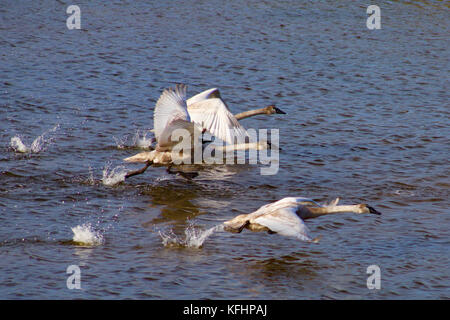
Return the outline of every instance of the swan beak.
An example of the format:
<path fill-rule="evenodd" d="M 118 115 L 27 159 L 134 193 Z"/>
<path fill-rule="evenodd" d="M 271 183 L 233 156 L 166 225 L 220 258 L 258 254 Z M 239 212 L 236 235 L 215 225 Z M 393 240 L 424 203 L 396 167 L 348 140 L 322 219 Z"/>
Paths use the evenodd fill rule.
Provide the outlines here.
<path fill-rule="evenodd" d="M 280 109 L 276 107 L 274 107 L 275 113 L 278 114 L 287 114 L 285 112 Z"/>
<path fill-rule="evenodd" d="M 369 208 L 369 213 L 372 214 L 381 215 L 381 212 L 380 212 L 376 210 L 372 207 L 371 206 L 367 206 L 368 210 Z"/>

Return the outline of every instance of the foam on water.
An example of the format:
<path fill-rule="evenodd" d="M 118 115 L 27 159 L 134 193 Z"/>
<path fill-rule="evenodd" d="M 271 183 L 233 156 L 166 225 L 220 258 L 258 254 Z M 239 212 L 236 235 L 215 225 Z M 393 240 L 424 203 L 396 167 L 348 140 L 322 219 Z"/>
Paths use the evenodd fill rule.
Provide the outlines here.
<path fill-rule="evenodd" d="M 200 230 L 192 226 L 188 226 L 185 230 L 185 239 L 181 238 L 174 234 L 172 230 L 166 233 L 159 231 L 159 234 L 162 240 L 163 245 L 167 247 L 173 246 L 195 248 L 199 248 L 203 245 L 204 241 L 216 231 L 223 231 L 223 225 L 221 224 L 205 230 Z"/>
<path fill-rule="evenodd" d="M 105 167 L 103 171 L 102 183 L 107 186 L 112 186 L 124 181 L 125 181 L 125 177 L 127 173 L 127 171 L 124 166 L 120 166 L 114 167 L 111 171 L 110 168 L 111 164 L 109 162 Z"/>
<path fill-rule="evenodd" d="M 99 231 L 95 231 L 89 223 L 86 223 L 72 228 L 71 229 L 74 234 L 72 240 L 76 243 L 82 245 L 99 245 L 103 244 L 104 240 L 103 236 Z"/>

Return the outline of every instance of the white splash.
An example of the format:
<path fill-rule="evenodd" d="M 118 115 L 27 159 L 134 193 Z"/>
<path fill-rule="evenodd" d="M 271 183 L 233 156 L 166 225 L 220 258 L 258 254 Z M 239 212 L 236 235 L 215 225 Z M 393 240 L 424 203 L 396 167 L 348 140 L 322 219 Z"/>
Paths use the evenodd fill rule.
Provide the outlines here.
<path fill-rule="evenodd" d="M 155 138 L 149 137 L 147 136 L 152 132 L 150 131 L 145 131 L 137 130 L 134 136 L 131 141 L 132 142 L 127 141 L 129 140 L 129 136 L 128 135 L 122 136 L 124 137 L 119 138 L 112 136 L 115 141 L 117 148 L 120 149 L 134 148 L 149 149 L 154 142 L 156 141 Z"/>
<path fill-rule="evenodd" d="M 15 136 L 11 138 L 10 145 L 14 150 L 15 152 L 26 153 L 30 151 L 30 150 L 22 141 L 19 136 Z"/>
<path fill-rule="evenodd" d="M 125 177 L 127 173 L 127 172 L 124 166 L 118 166 L 114 168 L 111 171 L 110 168 L 111 164 L 109 162 L 105 167 L 103 171 L 102 183 L 107 186 L 112 186 L 124 181 L 125 181 Z"/>
<path fill-rule="evenodd" d="M 174 246 L 194 248 L 199 248 L 203 246 L 204 241 L 216 231 L 223 231 L 223 224 L 212 227 L 206 230 L 200 230 L 194 226 L 190 226 L 185 229 L 185 238 L 183 239 L 174 234 L 172 230 L 166 233 L 159 231 L 159 234 L 162 240 L 163 246 Z"/>
<path fill-rule="evenodd" d="M 53 140 L 51 134 L 55 132 L 59 129 L 60 125 L 58 123 L 57 125 L 36 138 L 32 143 L 30 147 L 28 147 L 24 144 L 19 136 L 15 136 L 11 138 L 10 145 L 14 150 L 15 152 L 26 153 L 32 152 L 33 153 L 38 153 L 44 150 Z"/>
<path fill-rule="evenodd" d="M 82 245 L 99 245 L 103 244 L 104 240 L 103 236 L 99 231 L 95 231 L 89 223 L 87 223 L 71 228 L 71 229 L 74 234 L 72 241 L 76 243 Z"/>

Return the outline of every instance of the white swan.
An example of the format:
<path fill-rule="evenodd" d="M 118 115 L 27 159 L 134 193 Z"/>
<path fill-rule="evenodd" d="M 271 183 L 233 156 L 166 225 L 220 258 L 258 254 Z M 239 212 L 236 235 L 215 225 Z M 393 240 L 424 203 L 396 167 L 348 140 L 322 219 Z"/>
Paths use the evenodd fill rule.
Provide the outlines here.
<path fill-rule="evenodd" d="M 179 141 L 172 141 L 172 133 L 177 129 L 186 129 L 191 133 L 191 137 L 194 137 L 194 130 L 207 131 L 216 137 L 230 144 L 234 144 L 235 140 L 243 142 L 248 134 L 236 118 L 229 110 L 224 101 L 221 99 L 219 89 L 213 88 L 200 93 L 187 100 L 186 99 L 186 86 L 182 84 L 178 84 L 175 89 L 165 89 L 156 103 L 154 114 L 154 131 L 157 144 L 156 149 L 150 152 L 142 152 L 123 160 L 127 162 L 139 162 L 144 163 L 151 162 L 155 164 L 168 164 L 172 163 L 172 149 Z M 254 148 L 259 148 L 259 145 L 255 145 Z M 182 156 L 190 157 L 191 154 Z M 266 108 L 257 110 L 266 110 Z"/>
<path fill-rule="evenodd" d="M 304 198 L 287 197 L 275 202 L 263 206 L 253 213 L 247 214 L 239 215 L 232 219 L 224 222 L 224 228 L 226 231 L 239 233 L 245 228 L 254 231 L 266 231 L 270 233 L 277 233 L 281 235 L 293 237 L 303 241 L 313 242 L 317 242 L 319 238 L 312 239 L 308 229 L 303 220 L 314 218 L 328 214 L 345 212 L 364 213 L 368 213 L 380 215 L 381 213 L 366 204 L 348 205 L 338 205 L 339 197 L 331 203 L 325 206 L 319 204 L 312 199 Z"/>

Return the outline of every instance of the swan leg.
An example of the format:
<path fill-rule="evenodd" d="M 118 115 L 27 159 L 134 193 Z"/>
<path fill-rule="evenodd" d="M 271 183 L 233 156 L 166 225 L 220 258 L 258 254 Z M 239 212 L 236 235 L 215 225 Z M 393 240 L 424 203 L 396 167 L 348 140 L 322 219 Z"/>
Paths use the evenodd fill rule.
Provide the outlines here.
<path fill-rule="evenodd" d="M 125 175 L 125 179 L 136 175 L 144 173 L 147 169 L 147 168 L 153 164 L 153 161 L 147 161 L 145 166 L 142 168 L 137 170 L 131 171 L 130 171 Z"/>

